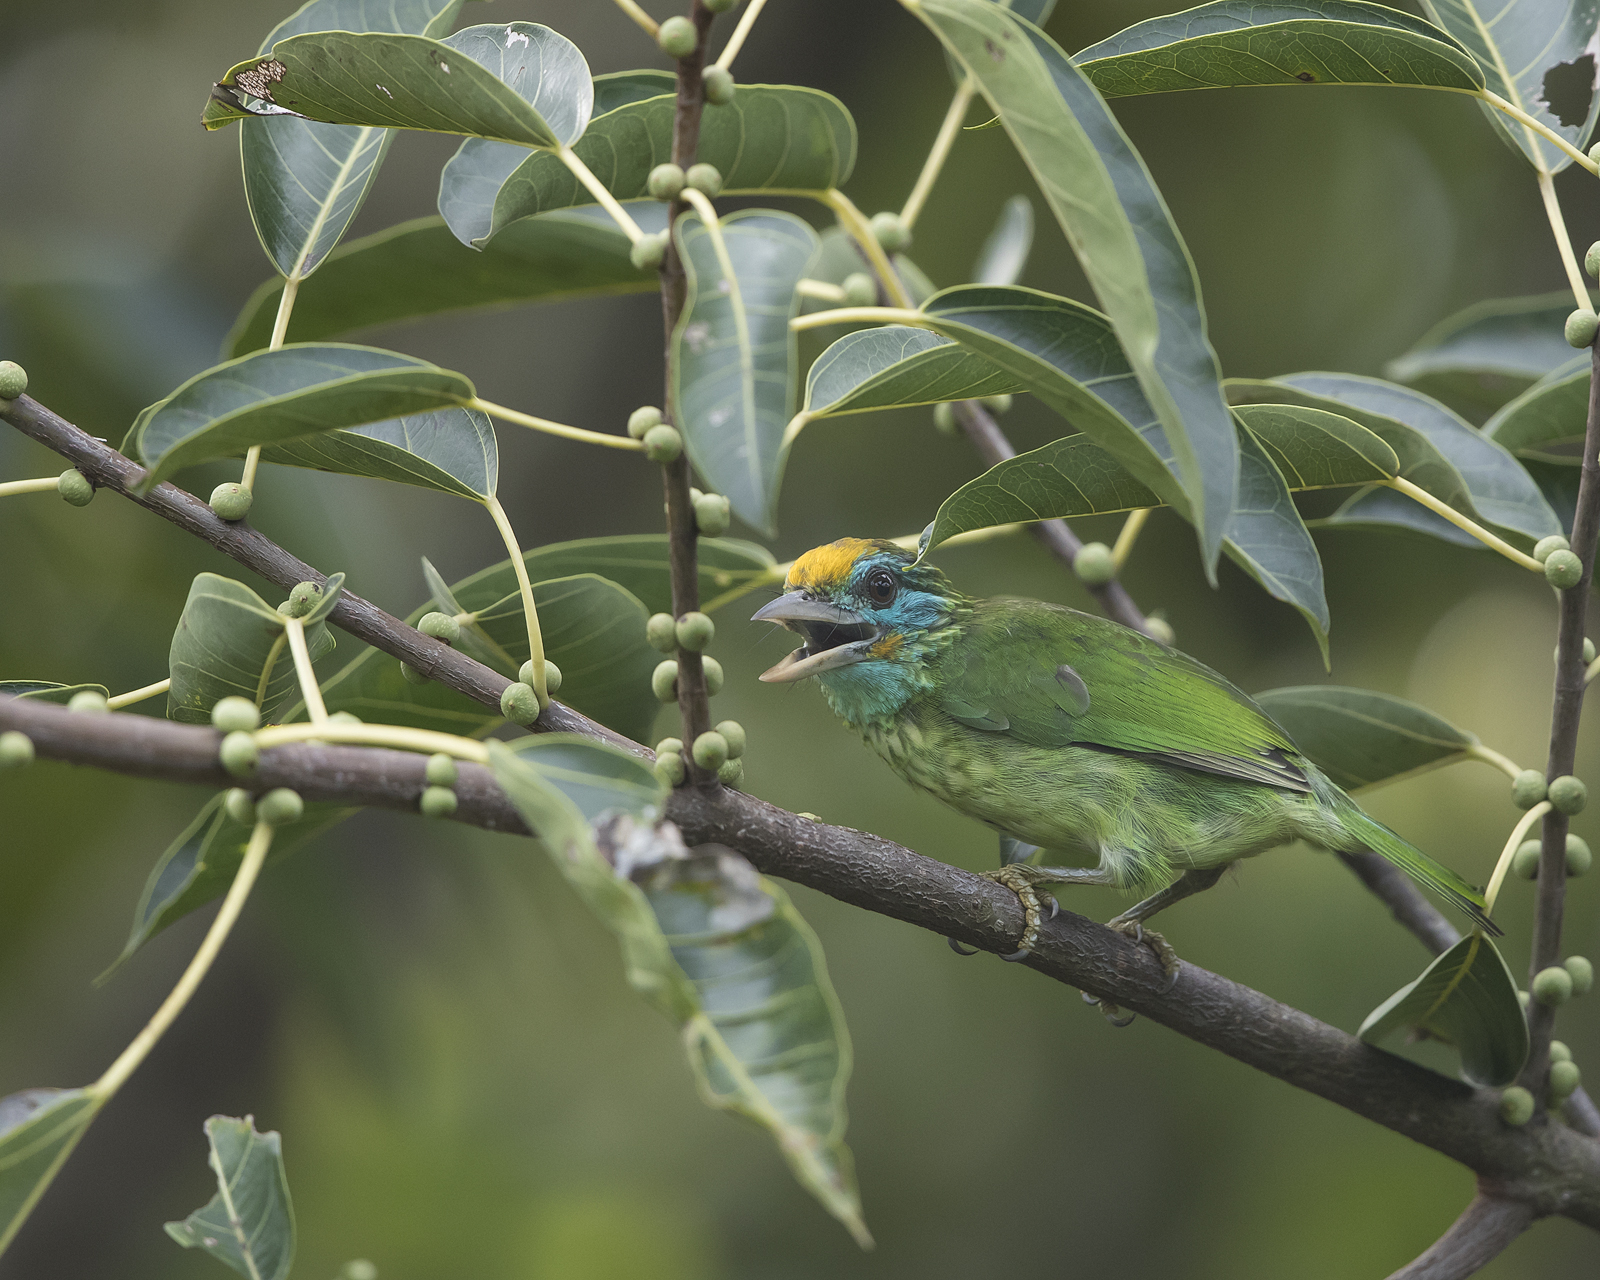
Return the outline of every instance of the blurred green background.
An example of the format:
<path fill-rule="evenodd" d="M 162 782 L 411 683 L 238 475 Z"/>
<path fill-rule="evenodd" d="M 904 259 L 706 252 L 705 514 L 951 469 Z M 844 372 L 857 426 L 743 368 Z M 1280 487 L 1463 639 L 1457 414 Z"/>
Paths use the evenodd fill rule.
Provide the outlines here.
<path fill-rule="evenodd" d="M 337 829 L 270 876 L 191 1008 L 88 1136 L 0 1266 L 2 1278 L 218 1276 L 217 1263 L 179 1251 L 159 1228 L 210 1197 L 201 1121 L 221 1111 L 282 1131 L 301 1235 L 299 1280 L 331 1278 L 347 1258 L 371 1257 L 385 1280 L 928 1278 L 1017 1275 L 1346 1278 L 1384 1275 L 1431 1243 L 1472 1194 L 1471 1175 L 1440 1156 L 1142 1021 L 1116 1032 L 1066 988 L 985 957 L 958 961 L 937 938 L 796 889 L 825 946 L 856 1044 L 851 1138 L 876 1251 L 865 1255 L 791 1180 L 765 1136 L 699 1104 L 672 1030 L 626 990 L 615 949 L 530 843 L 372 813 Z M 205 135 L 197 123 L 208 85 L 290 11 L 285 2 L 7 5 L 0 73 L 0 353 L 25 363 L 39 400 L 115 442 L 138 409 L 211 362 L 236 311 L 267 273 L 240 192 L 236 133 Z M 1264 376 L 1310 368 L 1374 373 L 1437 320 L 1473 300 L 1563 287 L 1531 175 L 1459 96 L 1406 91 L 1278 89 L 1124 100 L 1116 111 L 1158 178 L 1201 271 L 1214 341 L 1229 375 Z M 1331 677 L 1301 621 L 1225 564 L 1219 590 L 1204 586 L 1189 530 L 1158 514 L 1125 576 L 1136 599 L 1172 620 L 1181 646 L 1251 690 L 1328 678 L 1417 698 L 1526 764 L 1543 764 L 1555 608 L 1548 589 L 1497 558 L 1398 535 L 1319 533 L 1334 621 Z M 44 764 L 0 779 L 0 1092 L 94 1079 L 154 1008 L 201 936 L 203 917 L 173 928 L 102 989 L 90 982 L 118 951 L 149 866 L 205 798 L 192 790 Z M 0 673 L 131 688 L 162 677 L 171 629 L 196 571 L 249 577 L 215 552 L 111 496 L 80 512 L 44 495 L 0 501 Z M 1349 1030 L 1426 962 L 1424 953 L 1333 859 L 1292 848 L 1250 863 L 1162 925 L 1182 954 Z M 729 675 L 716 709 L 749 727 L 748 789 L 975 869 L 993 864 L 993 835 L 915 795 L 834 720 L 813 688 L 760 686 L 753 677 L 786 649 L 739 604 L 720 616 L 717 652 Z M 867 211 L 900 206 L 951 90 L 933 40 L 891 0 L 772 0 L 736 69 L 742 80 L 809 83 L 836 93 L 857 117 L 863 145 L 849 193 Z M 556 419 L 613 431 L 632 407 L 660 399 L 659 304 L 643 296 L 458 317 L 378 332 L 370 339 L 467 372 L 486 397 Z M 490 523 L 462 502 L 416 490 L 266 468 L 252 522 L 397 614 L 422 601 L 421 554 L 457 578 L 501 557 Z M 796 447 L 781 508 L 780 560 L 837 536 L 911 533 L 979 466 L 966 443 L 937 435 L 921 411 L 815 423 Z M 660 527 L 658 478 L 637 460 L 503 429 L 501 493 L 525 544 Z M 1516 816 L 1501 776 L 1464 764 L 1374 795 L 1374 813 L 1480 882 Z M 913 255 L 940 285 L 961 282 L 1004 199 L 1033 188 L 998 129 L 964 135 L 919 227 Z M 597 73 L 664 61 L 608 0 L 469 4 L 463 21 L 543 20 L 579 42 Z M 963 589 L 1087 604 L 1081 589 L 1028 538 L 1013 538 L 942 555 Z M 452 139 L 401 135 L 352 234 L 429 213 Z M 1482 1274 L 1501 1280 L 1593 1276 L 1595 1237 L 1559 1219 L 1533 1229 Z M 1162 9 L 1148 0 L 1062 4 L 1049 29 L 1071 51 Z M 1025 284 L 1088 297 L 1061 238 L 1044 216 Z M 1566 951 L 1600 951 L 1600 875 L 1572 885 Z M 1599 995 L 1567 1007 L 1558 1031 L 1600 1084 Z M 1513 879 L 1500 909 L 1514 971 L 1526 965 L 1530 886 Z M 1590 180 L 1570 171 L 1558 182 L 1580 247 L 1600 233 Z M 0 478 L 51 474 L 60 461 L 4 429 Z M 1005 422 L 1023 448 L 1060 432 L 1040 407 L 1022 403 Z M 1109 892 L 1078 890 L 1065 904 L 1103 919 L 1121 908 Z M 200 469 L 185 482 L 202 494 L 220 477 Z M 1596 758 L 1592 715 L 1579 772 Z"/>

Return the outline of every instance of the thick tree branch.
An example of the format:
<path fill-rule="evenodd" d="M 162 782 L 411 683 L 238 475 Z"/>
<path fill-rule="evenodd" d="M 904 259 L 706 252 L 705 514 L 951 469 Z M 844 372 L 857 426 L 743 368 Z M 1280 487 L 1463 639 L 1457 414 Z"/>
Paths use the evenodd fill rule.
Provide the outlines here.
<path fill-rule="evenodd" d="M 1473 1200 L 1442 1237 L 1414 1261 L 1391 1274 L 1388 1280 L 1464 1280 L 1499 1255 L 1537 1216 L 1529 1204 L 1489 1194 L 1481 1186 Z"/>
<path fill-rule="evenodd" d="M 1185 963 L 1172 988 L 1148 948 L 1065 910 L 1044 927 L 1028 967 L 1123 1007 L 1440 1151 L 1493 1182 L 1499 1195 L 1525 1203 L 1538 1214 L 1560 1213 L 1600 1230 L 1600 1143 L 1557 1124 L 1537 1123 L 1515 1130 L 1500 1122 L 1495 1092 L 1479 1091 L 1364 1044 L 1348 1034 L 1226 978 Z M 1012 950 L 1023 923 L 1016 895 L 992 882 L 872 835 L 805 819 L 738 792 L 684 787 L 672 792 L 667 811 L 691 844 L 720 843 L 739 850 L 764 872 L 812 887 L 838 899 L 996 953 Z M 218 788 L 237 784 L 216 762 L 220 735 L 210 729 L 124 714 L 85 715 L 33 700 L 0 698 L 0 728 L 28 733 L 40 756 Z M 308 798 L 414 811 L 424 781 L 424 756 L 384 750 L 301 744 L 265 749 L 250 785 L 257 790 L 289 785 Z M 525 832 L 527 828 L 485 767 L 461 764 L 456 819 L 497 831 Z"/>
<path fill-rule="evenodd" d="M 997 423 L 979 401 L 954 402 L 953 411 L 956 419 L 990 468 L 1017 455 L 1016 451 Z M 1107 616 L 1123 625 L 1148 634 L 1147 619 L 1119 580 L 1113 579 L 1104 585 L 1087 587 Z M 1063 519 L 1049 519 L 1030 524 L 1028 530 L 1072 571 L 1078 550 L 1084 545 Z"/>

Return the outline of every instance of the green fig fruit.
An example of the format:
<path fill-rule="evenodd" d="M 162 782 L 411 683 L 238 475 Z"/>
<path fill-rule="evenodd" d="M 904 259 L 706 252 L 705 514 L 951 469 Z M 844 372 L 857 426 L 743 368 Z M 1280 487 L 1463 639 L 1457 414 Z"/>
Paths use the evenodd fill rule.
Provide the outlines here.
<path fill-rule="evenodd" d="M 1075 555 L 1073 563 L 1074 572 L 1087 586 L 1096 587 L 1109 583 L 1115 576 L 1116 570 L 1111 549 L 1106 543 L 1092 542 L 1083 545 Z"/>
<path fill-rule="evenodd" d="M 657 39 L 660 49 L 671 58 L 681 59 L 693 53 L 699 42 L 698 33 L 691 19 L 680 14 L 668 18 L 659 25 Z"/>
<path fill-rule="evenodd" d="M 267 792 L 256 801 L 256 821 L 275 828 L 290 824 L 301 819 L 304 813 L 304 803 L 299 794 L 288 788 L 278 788 Z"/>
<path fill-rule="evenodd" d="M 435 753 L 428 758 L 425 768 L 425 777 L 428 784 L 438 787 L 453 787 L 459 779 L 459 768 L 454 758 L 445 753 Z"/>
<path fill-rule="evenodd" d="M 253 502 L 252 490 L 237 482 L 226 482 L 216 486 L 210 495 L 209 505 L 214 514 L 224 521 L 233 522 L 243 520 L 250 510 Z"/>
<path fill-rule="evenodd" d="M 661 424 L 650 429 L 643 438 L 646 455 L 652 461 L 665 464 L 675 461 L 683 452 L 683 444 L 681 435 L 673 426 Z"/>
<path fill-rule="evenodd" d="M 702 612 L 695 611 L 686 614 L 676 622 L 676 637 L 678 645 L 683 649 L 692 652 L 699 652 L 707 648 L 714 638 L 715 626 L 711 618 Z"/>
<path fill-rule="evenodd" d="M 70 468 L 60 474 L 58 481 L 58 492 L 64 501 L 75 507 L 86 507 L 93 499 L 95 490 L 91 482 L 78 470 Z"/>
<path fill-rule="evenodd" d="M 431 785 L 424 789 L 419 799 L 419 808 L 423 816 L 431 818 L 446 818 L 454 814 L 458 807 L 458 799 L 454 791 L 445 786 Z"/>
<path fill-rule="evenodd" d="M 723 736 L 727 743 L 729 759 L 736 759 L 743 756 L 747 744 L 746 731 L 740 723 L 729 719 L 718 723 L 714 729 Z"/>
<path fill-rule="evenodd" d="M 211 719 L 213 726 L 224 734 L 236 732 L 252 732 L 260 726 L 260 713 L 256 703 L 242 696 L 228 696 L 219 700 L 212 708 Z"/>
<path fill-rule="evenodd" d="M 720 193 L 723 183 L 723 176 L 716 166 L 702 162 L 691 166 L 686 173 L 687 185 L 709 198 L 714 198 Z"/>
<path fill-rule="evenodd" d="M 650 172 L 647 178 L 647 190 L 651 197 L 658 200 L 669 201 L 677 198 L 686 184 L 686 177 L 683 168 L 676 164 L 668 162 L 655 166 Z"/>

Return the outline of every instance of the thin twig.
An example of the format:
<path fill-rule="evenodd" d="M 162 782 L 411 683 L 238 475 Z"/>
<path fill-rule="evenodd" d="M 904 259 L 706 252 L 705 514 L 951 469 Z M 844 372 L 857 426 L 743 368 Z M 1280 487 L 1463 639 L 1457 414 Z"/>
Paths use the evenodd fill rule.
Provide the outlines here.
<path fill-rule="evenodd" d="M 1488 1194 L 1480 1187 L 1473 1200 L 1440 1239 L 1414 1261 L 1391 1274 L 1388 1280 L 1464 1280 L 1503 1252 L 1532 1222 L 1537 1215 L 1531 1206 L 1525 1203 Z"/>
<path fill-rule="evenodd" d="M 749 0 L 745 10 L 732 35 L 717 60 L 716 65 L 725 69 L 731 66 L 744 44 L 767 0 Z"/>
<path fill-rule="evenodd" d="M 954 93 L 950 105 L 914 186 L 900 213 L 901 222 L 908 229 L 913 227 L 946 161 L 968 111 L 974 94 L 973 79 L 968 75 Z"/>
<path fill-rule="evenodd" d="M 1583 651 L 1587 609 L 1594 568 L 1597 536 L 1600 532 L 1600 347 L 1591 348 L 1591 385 L 1577 501 L 1570 541 L 1583 566 L 1579 583 L 1560 592 L 1557 655 L 1547 780 L 1573 773 L 1585 689 Z M 1566 843 L 1569 815 L 1553 808 L 1544 818 L 1529 971 L 1530 985 L 1534 974 L 1561 962 L 1561 941 L 1566 885 Z M 1542 1102 L 1547 1089 L 1555 1008 L 1534 1001 L 1529 1004 L 1530 1055 L 1518 1080 Z"/>

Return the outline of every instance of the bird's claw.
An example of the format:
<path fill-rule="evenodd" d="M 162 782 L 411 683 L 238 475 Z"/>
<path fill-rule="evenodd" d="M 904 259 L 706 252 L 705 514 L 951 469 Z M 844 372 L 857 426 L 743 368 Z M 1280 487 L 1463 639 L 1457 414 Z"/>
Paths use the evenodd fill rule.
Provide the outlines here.
<path fill-rule="evenodd" d="M 1132 1013 L 1124 1014 L 1120 1007 L 1109 1001 L 1082 991 L 1081 996 L 1085 1003 L 1097 1007 L 1112 1027 L 1121 1028 L 1130 1025 L 1137 1016 Z"/>
<path fill-rule="evenodd" d="M 1175 984 L 1183 963 L 1173 948 L 1161 934 L 1153 930 L 1145 930 L 1139 920 L 1119 920 L 1109 922 L 1108 927 L 1128 937 L 1136 944 L 1143 944 L 1149 948 L 1161 964 L 1168 981 L 1162 989 L 1162 994 L 1169 993 Z"/>
<path fill-rule="evenodd" d="M 971 956 L 978 953 L 978 948 L 967 948 L 953 937 L 947 937 L 946 940 L 951 950 L 960 956 L 965 957 Z"/>
<path fill-rule="evenodd" d="M 1024 910 L 1025 922 L 1018 949 L 1001 957 L 1012 962 L 1024 960 L 1032 951 L 1037 941 L 1041 918 L 1053 919 L 1060 908 L 1053 896 L 1046 895 L 1049 901 L 1049 916 L 1043 916 L 1043 907 L 1034 886 L 1034 880 L 1030 873 L 1033 869 L 1020 864 L 1010 864 L 998 870 L 981 873 L 986 877 L 1012 890 L 1017 896 Z"/>

